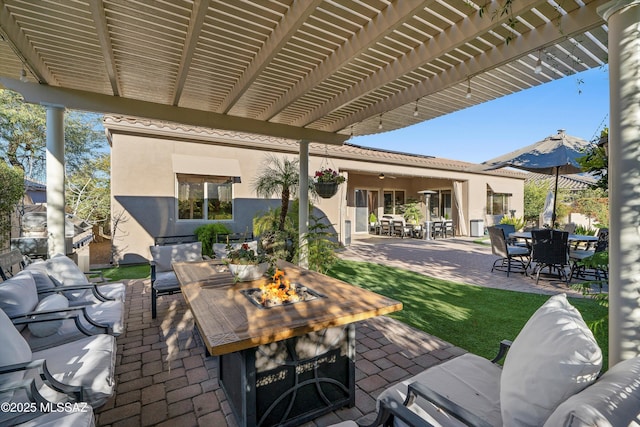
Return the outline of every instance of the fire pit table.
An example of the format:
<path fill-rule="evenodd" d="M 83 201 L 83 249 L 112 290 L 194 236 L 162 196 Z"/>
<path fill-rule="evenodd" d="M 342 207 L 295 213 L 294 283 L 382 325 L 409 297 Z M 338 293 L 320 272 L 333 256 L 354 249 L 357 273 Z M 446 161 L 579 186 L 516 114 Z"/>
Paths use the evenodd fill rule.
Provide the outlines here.
<path fill-rule="evenodd" d="M 219 356 L 218 378 L 240 426 L 296 426 L 344 406 L 353 406 L 355 402 L 355 322 L 403 309 L 400 302 L 313 271 L 306 270 L 284 261 L 278 261 L 278 269 L 284 271 L 287 280 L 297 289 L 302 289 L 307 296 L 297 302 L 265 307 L 258 302 L 255 294 L 260 287 L 271 282 L 267 277 L 255 281 L 234 283 L 233 277 L 226 266 L 218 261 L 174 263 L 173 268 L 180 283 L 183 295 L 192 312 L 197 327 L 209 354 Z"/>

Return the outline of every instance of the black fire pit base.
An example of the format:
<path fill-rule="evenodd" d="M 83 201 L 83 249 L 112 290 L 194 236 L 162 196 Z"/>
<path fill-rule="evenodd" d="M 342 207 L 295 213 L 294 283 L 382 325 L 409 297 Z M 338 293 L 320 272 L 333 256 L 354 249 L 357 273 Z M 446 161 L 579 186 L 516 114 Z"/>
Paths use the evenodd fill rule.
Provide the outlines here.
<path fill-rule="evenodd" d="M 240 427 L 297 426 L 342 407 L 355 405 L 355 325 L 351 324 L 340 328 L 333 328 L 259 347 L 220 356 L 218 378 Z"/>

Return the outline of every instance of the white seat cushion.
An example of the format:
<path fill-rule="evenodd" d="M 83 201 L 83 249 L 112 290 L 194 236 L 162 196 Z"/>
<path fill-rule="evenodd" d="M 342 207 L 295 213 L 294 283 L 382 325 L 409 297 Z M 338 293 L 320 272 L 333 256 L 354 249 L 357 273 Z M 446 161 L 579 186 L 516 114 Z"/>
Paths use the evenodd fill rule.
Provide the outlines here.
<path fill-rule="evenodd" d="M 568 427 L 610 427 L 638 425 L 640 418 L 640 356 L 619 363 L 607 371 L 595 383 L 579 393 L 571 397 L 559 406 L 548 419 L 544 426 L 549 427 L 561 426 Z"/>
<path fill-rule="evenodd" d="M 49 370 L 57 380 L 71 385 L 84 387 L 86 402 L 95 408 L 103 405 L 113 393 L 115 388 L 115 368 L 116 342 L 114 336 L 103 334 L 84 338 L 51 348 L 39 351 L 33 353 L 33 360 L 45 359 Z M 49 387 L 42 387 L 39 392 L 46 398 L 52 401 L 56 401 L 61 397 Z"/>
<path fill-rule="evenodd" d="M 0 309 L 0 336 L 2 336 L 2 345 L 0 345 L 0 366 L 5 366 L 32 361 L 32 353 L 30 347 L 15 327 L 5 312 Z M 0 376 L 0 383 L 19 381 L 23 378 L 24 374 L 22 371 L 9 374 L 4 374 Z M 5 393 L 0 396 L 0 402 L 10 401 L 14 393 Z"/>
<path fill-rule="evenodd" d="M 568 302 L 565 294 L 553 296 L 533 314 L 514 341 L 505 359 L 500 388 L 500 397 L 503 425 L 534 426 L 542 426 L 552 412 L 563 402 L 595 381 L 602 365 L 602 353 L 592 333 L 583 320 L 579 312 Z"/>
<path fill-rule="evenodd" d="M 468 353 L 430 368 L 419 374 L 389 388 L 379 395 L 378 400 L 389 394 L 399 401 L 404 401 L 407 393 L 407 385 L 413 382 L 419 382 L 486 421 L 492 425 L 502 425 L 500 403 L 500 380 L 502 371 L 499 366 L 482 357 Z M 436 426 L 461 426 L 465 425 L 455 418 L 441 411 L 429 402 L 421 398 L 417 398 L 408 408 L 430 423 Z"/>
<path fill-rule="evenodd" d="M 156 290 L 161 292 L 162 291 L 179 290 L 179 283 L 175 274 L 173 271 L 167 271 L 163 272 L 156 273 L 156 279 L 153 285 Z"/>
<path fill-rule="evenodd" d="M 94 304 L 86 308 L 89 317 L 99 323 L 111 326 L 113 335 L 118 336 L 124 332 L 124 305 L 119 301 L 106 301 Z M 82 324 L 89 330 L 94 329 L 91 325 L 81 317 Z"/>
<path fill-rule="evenodd" d="M 126 286 L 122 283 L 110 283 L 108 284 L 97 284 L 95 285 L 101 294 L 108 298 L 108 299 L 120 302 L 124 302 L 126 294 Z M 103 302 L 95 296 L 92 290 L 88 289 L 88 290 L 79 291 L 73 301 L 69 301 L 71 306 L 78 305 L 82 305 L 86 303 L 98 303 Z"/>

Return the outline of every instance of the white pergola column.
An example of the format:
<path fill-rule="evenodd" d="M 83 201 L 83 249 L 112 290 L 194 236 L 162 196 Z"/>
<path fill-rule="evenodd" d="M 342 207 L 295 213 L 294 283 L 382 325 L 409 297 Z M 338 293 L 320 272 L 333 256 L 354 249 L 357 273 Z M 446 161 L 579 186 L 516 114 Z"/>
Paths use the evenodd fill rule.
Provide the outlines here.
<path fill-rule="evenodd" d="M 298 264 L 300 267 L 309 268 L 308 255 L 308 242 L 307 237 L 309 226 L 309 141 L 305 140 L 300 140 L 299 145 L 300 187 L 299 190 L 299 259 Z"/>
<path fill-rule="evenodd" d="M 640 165 L 638 158 L 640 151 L 640 54 L 640 0 L 610 1 L 597 10 L 608 23 L 608 36 L 610 103 L 609 162 L 610 234 L 609 254 L 610 258 L 609 298 L 609 365 L 613 366 L 620 361 L 640 355 Z"/>
<path fill-rule="evenodd" d="M 65 173 L 64 150 L 64 108 L 57 106 L 46 106 L 46 180 L 48 253 L 49 257 L 57 253 L 66 254 L 65 245 Z"/>

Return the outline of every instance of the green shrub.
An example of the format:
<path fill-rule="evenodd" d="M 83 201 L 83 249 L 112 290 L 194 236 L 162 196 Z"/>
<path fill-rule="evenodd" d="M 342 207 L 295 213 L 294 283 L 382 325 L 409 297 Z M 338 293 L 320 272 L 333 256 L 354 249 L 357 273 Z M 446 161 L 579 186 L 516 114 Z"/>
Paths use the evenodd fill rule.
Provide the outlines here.
<path fill-rule="evenodd" d="M 592 236 L 596 234 L 596 229 L 595 229 L 581 225 L 577 225 L 575 230 L 575 234 L 584 235 L 592 235 Z"/>
<path fill-rule="evenodd" d="M 516 231 L 522 230 L 524 227 L 526 223 L 525 219 L 521 217 L 517 217 L 505 216 L 501 219 L 500 224 L 509 224 L 514 225 Z"/>
<path fill-rule="evenodd" d="M 230 234 L 231 230 L 225 225 L 221 223 L 212 223 L 197 227 L 194 231 L 194 233 L 199 241 L 202 242 L 202 249 L 203 255 L 213 256 L 212 244 L 216 242 L 216 236 L 219 234 Z"/>

